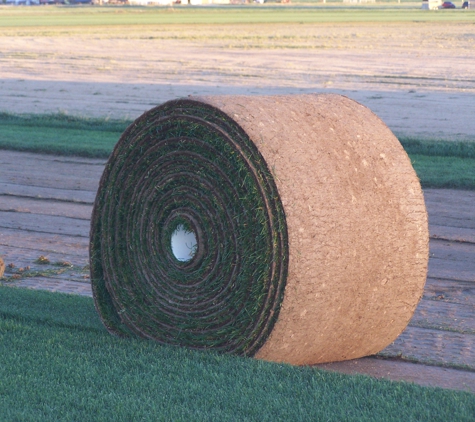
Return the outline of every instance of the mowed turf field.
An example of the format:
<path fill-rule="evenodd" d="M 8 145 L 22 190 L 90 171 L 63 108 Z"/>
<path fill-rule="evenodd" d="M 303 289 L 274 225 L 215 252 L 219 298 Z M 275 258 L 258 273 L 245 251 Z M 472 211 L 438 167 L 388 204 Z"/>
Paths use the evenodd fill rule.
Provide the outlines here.
<path fill-rule="evenodd" d="M 475 394 L 420 387 L 412 384 L 373 379 L 365 376 L 351 376 L 328 372 L 309 367 L 295 367 L 243 358 L 157 345 L 150 341 L 113 338 L 100 323 L 91 299 L 70 295 L 0 287 L 0 421 L 214 421 L 310 421 L 471 421 L 475 412 Z"/>
<path fill-rule="evenodd" d="M 437 13 L 420 10 L 420 2 L 407 3 L 387 2 L 381 4 L 349 7 L 347 3 L 333 2 L 326 4 L 313 2 L 293 5 L 280 5 L 272 2 L 264 5 L 245 5 L 237 6 L 231 5 L 199 7 L 183 6 L 179 5 L 153 8 L 136 6 L 108 7 L 83 7 L 65 6 L 41 8 L 28 8 L 28 10 L 20 10 L 13 8 L 3 9 L 0 18 L 0 27 L 20 28 L 24 27 L 79 26 L 183 24 L 245 24 L 268 23 L 327 23 L 350 22 L 471 22 L 474 18 L 473 11 L 462 10 L 442 11 Z"/>

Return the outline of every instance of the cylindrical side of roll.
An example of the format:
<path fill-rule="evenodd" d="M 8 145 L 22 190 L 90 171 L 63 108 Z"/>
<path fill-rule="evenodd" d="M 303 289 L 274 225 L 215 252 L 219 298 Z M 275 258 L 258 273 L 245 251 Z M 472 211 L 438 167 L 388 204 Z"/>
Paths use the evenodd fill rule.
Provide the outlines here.
<path fill-rule="evenodd" d="M 421 296 L 427 272 L 428 250 L 427 217 L 421 187 L 406 153 L 386 125 L 367 108 L 345 97 L 333 95 L 305 95 L 262 97 L 229 96 L 192 98 L 168 102 L 144 114 L 125 131 L 106 166 L 95 203 L 91 226 L 91 275 L 95 304 L 106 327 L 117 335 L 138 335 L 169 344 L 241 354 L 273 361 L 304 364 L 351 359 L 378 352 L 394 340 L 404 330 Z M 197 233 L 198 247 L 193 259 L 187 264 L 175 262 L 170 247 L 170 232 L 180 223 Z"/>
<path fill-rule="evenodd" d="M 367 108 L 343 96 L 331 95 L 302 95 L 275 97 L 214 97 L 201 99 L 224 111 L 239 124 L 256 144 L 272 171 L 284 207 L 289 236 L 289 268 L 284 299 L 278 320 L 269 339 L 256 355 L 258 359 L 304 364 L 352 359 L 376 353 L 394 341 L 407 325 L 422 295 L 427 272 L 428 254 L 428 222 L 421 186 L 407 155 L 397 139 L 382 121 Z"/>

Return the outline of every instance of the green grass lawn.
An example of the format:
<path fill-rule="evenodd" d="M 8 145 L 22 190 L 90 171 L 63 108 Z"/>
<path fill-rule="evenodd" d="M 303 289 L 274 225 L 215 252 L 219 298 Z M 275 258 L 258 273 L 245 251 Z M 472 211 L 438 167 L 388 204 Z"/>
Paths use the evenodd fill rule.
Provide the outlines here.
<path fill-rule="evenodd" d="M 63 114 L 49 115 L 31 115 L 17 116 L 4 113 L 0 113 L 0 149 L 5 149 L 63 155 L 72 155 L 96 158 L 107 158 L 122 132 L 132 121 L 118 120 L 78 118 Z"/>
<path fill-rule="evenodd" d="M 0 287 L 0 421 L 103 421 L 311 421 L 345 421 L 350 420 L 375 421 L 472 421 L 475 414 L 475 394 L 420 387 L 412 384 L 373 379 L 365 376 L 351 376 L 327 372 L 309 367 L 295 367 L 250 359 L 162 346 L 145 340 L 121 339 L 112 336 L 103 328 L 95 311 L 92 299 L 77 296 L 5 287 Z"/>
<path fill-rule="evenodd" d="M 360 6 L 338 5 L 333 4 L 313 6 L 272 5 L 256 6 L 256 5 L 197 7 L 184 6 L 152 8 L 148 7 L 76 7 L 18 8 L 2 8 L 0 15 L 0 27 L 19 29 L 29 27 L 57 27 L 115 25 L 197 24 L 280 23 L 377 22 L 468 22 L 475 20 L 475 13 L 461 9 L 457 10 L 428 11 L 420 10 L 420 5 L 401 8 L 396 2 L 392 8 L 379 5 Z"/>
<path fill-rule="evenodd" d="M 410 157 L 414 168 L 420 179 L 423 187 L 446 188 L 453 188 L 475 190 L 475 142 L 439 141 L 419 140 L 411 138 L 401 138 L 400 140 L 403 146 Z"/>
<path fill-rule="evenodd" d="M 64 114 L 46 115 L 13 115 L 5 113 L 0 113 L 0 149 L 37 152 L 50 154 L 71 155 L 100 158 L 107 158 L 122 133 L 132 121 L 73 117 Z M 409 155 L 423 187 L 452 188 L 475 190 L 475 142 L 458 142 L 434 140 L 421 140 L 410 138 L 400 138 L 401 142 Z"/>

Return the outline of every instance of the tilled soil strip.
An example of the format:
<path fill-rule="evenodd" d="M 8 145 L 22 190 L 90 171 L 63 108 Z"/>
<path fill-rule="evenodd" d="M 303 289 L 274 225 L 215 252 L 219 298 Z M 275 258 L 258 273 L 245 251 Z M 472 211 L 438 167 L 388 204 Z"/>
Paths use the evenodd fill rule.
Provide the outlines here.
<path fill-rule="evenodd" d="M 350 373 L 360 373 L 397 380 L 404 380 L 420 384 L 475 392 L 475 259 L 475 192 L 427 189 L 425 195 L 431 232 L 429 272 L 423 297 L 409 325 L 399 338 L 376 357 L 319 365 L 323 368 Z M 5 151 L 0 152 L 0 254 L 8 264 L 2 284 L 91 296 L 88 265 L 89 221 L 97 186 L 105 164 L 105 160 L 60 157 Z"/>

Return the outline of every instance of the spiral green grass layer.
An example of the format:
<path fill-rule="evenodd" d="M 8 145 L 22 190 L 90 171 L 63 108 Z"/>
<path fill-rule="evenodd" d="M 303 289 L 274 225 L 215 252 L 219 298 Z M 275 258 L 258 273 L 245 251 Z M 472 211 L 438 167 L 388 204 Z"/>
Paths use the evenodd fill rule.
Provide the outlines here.
<path fill-rule="evenodd" d="M 101 180 L 92 216 L 90 252 L 91 278 L 96 307 L 107 329 L 120 336 L 137 335 L 163 343 L 199 349 L 208 349 L 251 356 L 263 345 L 277 320 L 284 293 L 288 266 L 287 230 L 284 212 L 275 183 L 264 159 L 248 136 L 236 122 L 218 109 L 195 100 L 176 100 L 164 104 L 144 114 L 125 131 L 112 153 Z M 180 225 L 193 232 L 197 239 L 197 248 L 191 261 L 179 261 L 172 252 L 171 235 Z"/>

